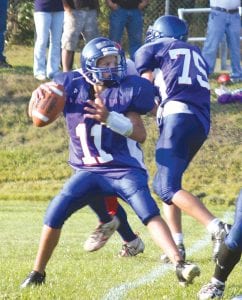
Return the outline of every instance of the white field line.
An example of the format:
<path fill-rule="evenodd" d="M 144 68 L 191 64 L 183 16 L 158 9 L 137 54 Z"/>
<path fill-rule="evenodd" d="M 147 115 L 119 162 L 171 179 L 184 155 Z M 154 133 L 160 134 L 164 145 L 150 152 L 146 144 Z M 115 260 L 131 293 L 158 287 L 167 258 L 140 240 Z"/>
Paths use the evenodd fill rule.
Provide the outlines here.
<path fill-rule="evenodd" d="M 128 282 L 117 286 L 110 289 L 108 293 L 103 297 L 103 300 L 119 300 L 123 299 L 125 295 L 128 291 L 136 288 L 140 286 L 145 285 L 164 275 L 169 271 L 174 270 L 173 266 L 170 264 L 160 264 L 152 270 L 147 274 L 143 276 L 132 282 Z M 199 240 L 190 248 L 186 251 L 188 255 L 189 256 L 208 245 L 211 241 L 210 235 L 206 234 L 203 238 Z M 232 217 L 232 212 L 228 212 L 224 214 L 223 221 L 227 223 L 229 219 L 230 221 Z"/>

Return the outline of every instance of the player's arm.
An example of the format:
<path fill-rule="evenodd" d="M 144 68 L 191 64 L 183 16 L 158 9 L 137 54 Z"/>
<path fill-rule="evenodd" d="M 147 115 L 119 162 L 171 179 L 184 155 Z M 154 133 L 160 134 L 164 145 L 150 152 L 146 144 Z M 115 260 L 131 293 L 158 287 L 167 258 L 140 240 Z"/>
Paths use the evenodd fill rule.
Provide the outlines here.
<path fill-rule="evenodd" d="M 84 118 L 89 118 L 94 119 L 104 124 L 113 131 L 126 137 L 128 137 L 138 142 L 143 143 L 146 138 L 146 131 L 141 118 L 139 114 L 134 112 L 129 112 L 125 115 L 114 111 L 109 112 L 103 102 L 101 98 L 97 96 L 95 101 L 89 100 L 87 102 L 90 106 L 85 107 L 86 113 Z"/>

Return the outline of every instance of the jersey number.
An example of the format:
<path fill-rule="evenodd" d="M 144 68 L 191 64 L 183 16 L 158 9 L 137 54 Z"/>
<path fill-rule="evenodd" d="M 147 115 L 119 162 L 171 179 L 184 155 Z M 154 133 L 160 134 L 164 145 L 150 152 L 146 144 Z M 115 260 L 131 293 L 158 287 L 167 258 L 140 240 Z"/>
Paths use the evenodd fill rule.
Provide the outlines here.
<path fill-rule="evenodd" d="M 206 71 L 203 66 L 204 66 L 204 61 L 202 57 L 196 52 L 186 48 L 182 48 L 178 49 L 175 49 L 169 50 L 169 54 L 171 59 L 177 59 L 177 56 L 182 55 L 184 56 L 184 62 L 183 66 L 182 75 L 178 77 L 178 83 L 181 84 L 192 84 L 192 81 L 190 76 L 189 75 L 191 60 L 192 59 L 193 59 L 195 67 L 197 68 L 199 74 L 196 77 L 200 85 L 201 86 L 210 90 L 210 85 L 209 85 Z"/>
<path fill-rule="evenodd" d="M 102 125 L 96 124 L 91 128 L 91 136 L 93 136 L 94 142 L 96 149 L 99 154 L 98 156 L 92 156 L 90 151 L 88 147 L 86 126 L 84 123 L 80 123 L 76 128 L 76 134 L 80 139 L 80 141 L 84 156 L 82 159 L 84 164 L 88 164 L 90 165 L 98 163 L 106 163 L 113 160 L 113 156 L 111 154 L 107 153 L 102 149 L 101 148 L 101 137 L 102 137 L 101 133 L 102 129 Z"/>

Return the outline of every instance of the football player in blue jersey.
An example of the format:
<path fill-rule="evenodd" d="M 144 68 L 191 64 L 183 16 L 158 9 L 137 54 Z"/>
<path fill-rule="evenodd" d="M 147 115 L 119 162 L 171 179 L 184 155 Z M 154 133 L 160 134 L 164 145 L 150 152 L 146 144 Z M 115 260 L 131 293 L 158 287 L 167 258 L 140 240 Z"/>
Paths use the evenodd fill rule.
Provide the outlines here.
<path fill-rule="evenodd" d="M 149 190 L 147 173 L 139 143 L 145 142 L 146 132 L 140 115 L 148 112 L 155 108 L 153 85 L 147 80 L 138 76 L 126 76 L 126 63 L 124 53 L 118 44 L 106 38 L 101 37 L 90 41 L 83 49 L 81 62 L 82 72 L 75 71 L 62 74 L 50 84 L 63 84 L 66 94 L 66 101 L 64 109 L 64 115 L 70 140 L 69 149 L 69 163 L 76 171 L 65 184 L 60 192 L 49 204 L 44 220 L 44 224 L 37 254 L 33 270 L 20 286 L 23 288 L 44 283 L 46 266 L 58 242 L 63 224 L 75 212 L 92 201 L 100 201 L 100 197 L 111 196 L 117 196 L 129 204 L 149 231 L 152 237 L 159 247 L 164 250 L 175 266 L 176 274 L 181 285 L 192 283 L 193 279 L 201 273 L 197 265 L 185 262 L 181 256 L 173 240 L 167 225 L 160 215 L 159 209 Z M 46 83 L 44 88 L 49 87 Z"/>
<path fill-rule="evenodd" d="M 161 101 L 157 111 L 157 118 L 160 134 L 156 147 L 156 155 L 157 171 L 153 183 L 154 190 L 164 202 L 164 212 L 173 237 L 181 252 L 185 257 L 181 220 L 181 210 L 193 217 L 206 226 L 214 241 L 213 258 L 217 256 L 219 245 L 228 231 L 228 226 L 213 216 L 198 198 L 182 188 L 182 177 L 189 164 L 207 138 L 210 125 L 210 88 L 208 80 L 208 68 L 202 56 L 199 48 L 187 42 L 188 32 L 187 23 L 175 16 L 166 15 L 158 18 L 147 32 L 145 44 L 136 51 L 135 58 L 136 68 L 140 75 L 154 83 L 158 91 Z"/>
<path fill-rule="evenodd" d="M 117 216 L 120 223 L 117 230 L 123 241 L 122 249 L 119 252 L 119 257 L 128 257 L 135 256 L 141 253 L 143 253 L 145 246 L 142 240 L 132 229 L 127 219 L 127 215 L 125 211 L 118 201 L 117 197 L 112 196 L 110 197 L 105 197 L 105 202 L 109 215 L 114 216 Z M 102 201 L 94 201 L 89 204 L 93 210 L 97 215 L 99 220 L 99 224 L 87 239 L 84 244 L 84 249 L 90 252 L 98 250 L 105 245 L 109 238 L 113 232 L 110 229 L 110 225 L 118 219 L 115 218 L 111 219 L 110 216 L 107 217 L 107 215 L 103 209 L 103 205 Z M 134 62 L 130 59 L 126 59 L 127 71 L 127 75 L 139 75 L 135 67 Z"/>
<path fill-rule="evenodd" d="M 210 282 L 202 287 L 198 294 L 198 300 L 215 299 L 219 299 L 223 297 L 225 287 L 225 283 L 236 265 L 240 261 L 242 250 L 242 190 L 241 188 L 236 204 L 234 222 L 228 235 L 225 239 L 219 250 L 218 256 L 213 276 Z M 242 299 L 242 295 L 232 298 L 235 299 Z"/>

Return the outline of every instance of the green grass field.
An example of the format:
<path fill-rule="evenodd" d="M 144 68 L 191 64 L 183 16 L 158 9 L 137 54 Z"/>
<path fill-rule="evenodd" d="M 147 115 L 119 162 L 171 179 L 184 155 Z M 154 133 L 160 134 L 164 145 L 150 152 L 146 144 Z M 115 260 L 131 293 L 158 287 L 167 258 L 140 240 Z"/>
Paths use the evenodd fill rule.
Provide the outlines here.
<path fill-rule="evenodd" d="M 194 284 L 186 288 L 178 287 L 172 266 L 162 265 L 159 261 L 160 251 L 151 240 L 146 229 L 130 209 L 126 206 L 131 224 L 140 235 L 146 244 L 145 252 L 137 257 L 129 259 L 121 259 L 116 256 L 122 243 L 117 233 L 104 248 L 95 253 L 85 253 L 82 244 L 96 224 L 96 218 L 88 208 L 78 212 L 67 222 L 59 245 L 47 268 L 47 284 L 43 287 L 21 291 L 18 286 L 31 269 L 37 249 L 44 213 L 49 201 L 57 192 L 71 172 L 67 164 L 68 154 L 68 141 L 63 120 L 61 118 L 46 128 L 34 128 L 26 113 L 28 103 L 32 90 L 40 84 L 33 79 L 32 70 L 33 48 L 14 46 L 7 49 L 8 60 L 14 65 L 14 70 L 0 70 L 0 238 L 0 299 L 31 299 L 110 300 L 126 299 L 133 300 L 155 300 L 159 299 L 180 300 L 196 299 L 196 293 L 205 282 L 211 277 L 214 265 L 211 259 L 212 246 L 205 228 L 189 217 L 184 215 L 183 221 L 188 260 L 197 262 L 203 272 Z M 226 221 L 232 222 L 235 200 L 241 187 L 242 172 L 241 168 L 242 146 L 242 104 L 219 105 L 213 92 L 212 94 L 212 126 L 209 138 L 188 169 L 184 177 L 184 187 L 200 197 L 214 213 Z M 154 148 L 157 132 L 154 120 L 145 116 L 144 121 L 148 130 L 148 141 L 143 145 L 147 167 L 152 178 L 155 171 Z M 236 268 L 228 281 L 224 299 L 230 299 L 237 294 L 242 294 L 241 279 L 241 262 Z M 212 91 L 217 85 L 216 80 L 211 80 Z M 233 90 L 240 85 L 232 85 Z"/>

